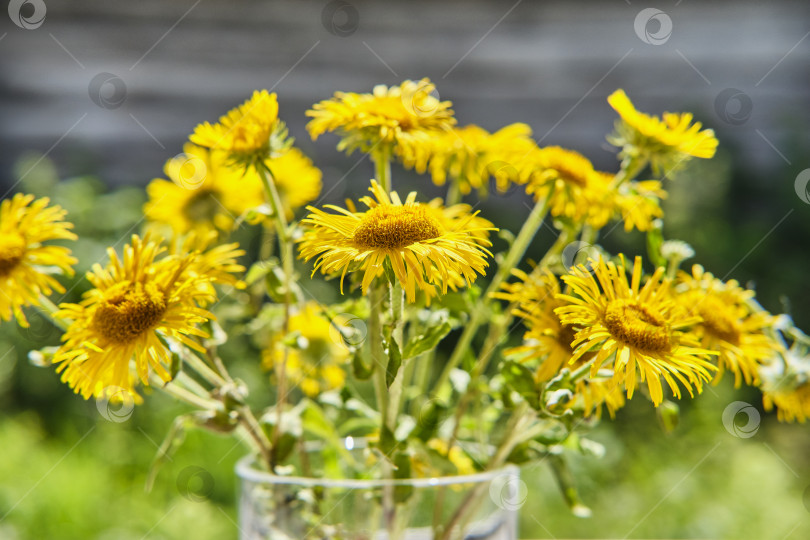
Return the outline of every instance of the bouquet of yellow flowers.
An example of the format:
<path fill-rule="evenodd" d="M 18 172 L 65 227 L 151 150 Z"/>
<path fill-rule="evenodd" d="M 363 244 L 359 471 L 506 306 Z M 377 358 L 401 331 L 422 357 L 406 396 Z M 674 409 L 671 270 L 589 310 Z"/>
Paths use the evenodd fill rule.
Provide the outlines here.
<path fill-rule="evenodd" d="M 607 140 L 618 149 L 618 172 L 600 171 L 580 153 L 555 146 L 539 147 L 526 124 L 511 124 L 493 133 L 474 125 L 458 127 L 450 102 L 437 99 L 434 85 L 427 78 L 362 94 L 339 92 L 308 110 L 310 135 L 338 134 L 338 150 L 365 152 L 375 164 L 367 194 L 342 205 L 306 206 L 321 195 L 323 175 L 293 141 L 279 115 L 277 95 L 262 90 L 212 124 L 199 124 L 181 153 L 165 162 L 165 176 L 148 184 L 144 231 L 87 272 L 90 287 L 79 303 L 54 304 L 48 297 L 66 291 L 57 278 L 74 272 L 69 243 L 77 238 L 63 208 L 21 193 L 0 205 L 0 318 L 28 325 L 24 307 L 35 307 L 63 331 L 61 345 L 32 352 L 38 364 L 51 366 L 78 395 L 132 408 L 156 389 L 188 404 L 192 411 L 178 419 L 153 464 L 154 471 L 176 449 L 178 433 L 188 425 L 237 436 L 251 452 L 238 466 L 243 483 L 241 526 L 242 538 L 515 538 L 514 512 L 527 496 L 514 466 L 543 460 L 551 465 L 566 501 L 577 515 L 588 516 L 566 464 L 566 453 L 601 453 L 586 436 L 605 411 L 611 416 L 639 393 L 657 409 L 665 427 L 673 425 L 679 412 L 673 399 L 695 395 L 727 373 L 735 382 L 761 388 L 765 410 L 775 409 L 780 420 L 804 422 L 810 414 L 810 340 L 784 315 L 771 315 L 737 281 L 719 279 L 698 265 L 680 268 L 695 253 L 684 241 L 664 239 L 661 200 L 667 196 L 665 183 L 691 159 L 712 159 L 719 141 L 688 113 L 665 113 L 660 117 L 638 112 L 622 89 L 607 98 L 620 117 Z M 515 188 L 522 187 L 534 203 L 517 234 L 506 231 L 462 199 Z M 647 258 L 607 253 L 598 243 L 600 231 L 618 225 L 647 234 Z M 249 339 L 267 376 L 246 382 L 235 375 L 227 351 L 228 338 Z M 390 168 L 393 161 L 447 188 L 446 197 L 428 200 L 418 192 L 399 193 Z M 528 250 L 545 220 L 557 239 L 544 254 Z M 515 318 L 526 329 L 520 345 L 503 347 Z M 231 235 L 248 230 L 242 247 Z"/>

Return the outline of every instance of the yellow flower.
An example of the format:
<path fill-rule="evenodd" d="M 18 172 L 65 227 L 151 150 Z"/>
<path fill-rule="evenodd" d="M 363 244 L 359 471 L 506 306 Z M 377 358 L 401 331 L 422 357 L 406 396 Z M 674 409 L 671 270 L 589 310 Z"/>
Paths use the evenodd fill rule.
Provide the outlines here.
<path fill-rule="evenodd" d="M 773 348 L 772 354 L 768 361 L 758 366 L 763 396 L 763 404 L 766 412 L 776 408 L 778 419 L 785 422 L 797 421 L 803 423 L 810 417 L 810 338 L 793 325 L 789 318 L 782 316 L 773 324 L 774 339 L 779 342 Z M 792 343 L 789 348 L 785 340 L 786 336 Z"/>
<path fill-rule="evenodd" d="M 605 177 L 613 177 L 595 170 L 589 159 L 576 152 L 559 147 L 553 146 L 534 150 L 516 162 L 520 172 L 519 182 L 527 184 L 526 191 L 538 201 L 549 198 L 550 213 L 554 216 L 568 218 L 576 221 L 585 220 L 601 221 L 604 217 L 604 188 Z"/>
<path fill-rule="evenodd" d="M 322 186 L 321 182 L 322 173 L 305 154 L 296 148 L 292 148 L 280 156 L 266 160 L 267 165 L 273 173 L 273 180 L 278 189 L 283 204 L 288 214 L 288 218 L 292 216 L 293 211 L 316 199 L 320 194 Z"/>
<path fill-rule="evenodd" d="M 34 199 L 33 195 L 16 194 L 12 199 L 3 200 L 0 204 L 0 320 L 10 320 L 14 315 L 21 326 L 27 327 L 28 323 L 21 307 L 28 305 L 40 305 L 41 297 L 56 291 L 62 293 L 66 291 L 54 277 L 53 273 L 73 274 L 72 265 L 77 262 L 66 247 L 46 245 L 42 243 L 54 240 L 76 240 L 76 235 L 71 232 L 72 224 L 63 221 L 66 213 L 60 206 L 48 206 L 49 198 Z"/>
<path fill-rule="evenodd" d="M 776 408 L 778 420 L 785 422 L 792 422 L 797 421 L 803 424 L 810 416 L 810 382 L 805 382 L 791 389 L 780 389 L 772 391 L 763 390 L 763 406 L 766 411 L 770 411 Z"/>
<path fill-rule="evenodd" d="M 336 92 L 333 98 L 316 104 L 306 114 L 313 118 L 306 126 L 313 140 L 325 132 L 337 131 L 341 138 L 338 149 L 352 152 L 358 148 L 365 152 L 387 152 L 392 149 L 405 162 L 423 170 L 428 158 L 432 137 L 444 130 L 451 128 L 455 123 L 450 101 L 441 101 L 432 95 L 436 87 L 426 78 L 419 81 L 406 80 L 398 86 L 387 87 L 383 85 L 375 86 L 371 94 Z"/>
<path fill-rule="evenodd" d="M 444 293 L 461 275 L 468 285 L 476 279 L 476 273 L 483 275 L 487 266 L 486 255 L 492 256 L 485 246 L 491 245 L 476 234 L 480 231 L 472 221 L 474 213 L 462 218 L 456 215 L 454 229 L 447 228 L 435 215 L 435 207 L 415 202 L 416 192 L 411 192 L 403 204 L 396 191 L 388 195 L 373 179 L 371 190 L 375 198 L 367 196 L 360 200 L 370 209 L 363 212 L 350 211 L 331 205 L 325 207 L 338 213 L 329 213 L 309 206 L 310 213 L 302 222 L 308 229 L 301 240 L 300 256 L 306 260 L 317 257 L 313 273 L 320 269 L 324 274 L 341 274 L 341 292 L 344 278 L 349 271 L 363 271 L 362 290 L 365 294 L 374 279 L 384 274 L 387 264 L 402 285 L 409 302 L 414 302 L 417 288 L 425 292 L 428 298 L 436 294 L 437 287 Z"/>
<path fill-rule="evenodd" d="M 568 304 L 557 297 L 561 292 L 557 277 L 549 271 L 526 273 L 520 270 L 513 270 L 512 274 L 519 278 L 518 282 L 507 283 L 502 286 L 503 292 L 496 293 L 492 296 L 517 304 L 513 314 L 524 320 L 527 330 L 524 334 L 524 344 L 506 351 L 505 354 L 517 357 L 525 361 L 540 360 L 535 377 L 538 382 L 545 382 L 557 375 L 562 367 L 572 358 L 574 351 L 572 346 L 576 331 L 572 326 L 562 324 L 554 310 Z"/>
<path fill-rule="evenodd" d="M 577 381 L 575 391 L 575 399 L 581 399 L 585 417 L 589 417 L 594 416 L 599 419 L 601 418 L 603 404 L 607 410 L 611 418 L 615 418 L 616 411 L 624 406 L 626 402 L 622 387 L 615 379 L 611 378 L 598 377 L 596 378 L 584 378 Z"/>
<path fill-rule="evenodd" d="M 762 310 L 753 310 L 751 303 L 755 292 L 742 289 L 735 279 L 724 283 L 698 265 L 693 265 L 691 275 L 681 271 L 679 278 L 678 299 L 689 311 L 700 316 L 702 320 L 693 330 L 704 348 L 719 351 L 718 362 L 719 369 L 714 380 L 718 382 L 727 369 L 735 375 L 735 386 L 739 387 L 743 379 L 747 385 L 759 384 L 758 366 L 773 355 L 779 345 L 764 332 L 774 325 L 775 317 Z"/>
<path fill-rule="evenodd" d="M 284 123 L 278 119 L 278 104 L 276 94 L 263 90 L 254 92 L 251 98 L 219 119 L 218 123 L 212 125 L 208 122 L 198 125 L 190 137 L 192 143 L 210 149 L 224 151 L 230 159 L 245 164 L 270 157 L 286 150 L 291 142 L 286 137 L 287 133 Z"/>
<path fill-rule="evenodd" d="M 660 181 L 652 180 L 624 182 L 618 186 L 613 185 L 615 175 L 607 173 L 597 172 L 592 176 L 588 196 L 589 201 L 586 220 L 588 224 L 597 229 L 602 228 L 612 219 L 622 219 L 624 223 L 624 229 L 628 232 L 634 229 L 644 232 L 650 230 L 655 219 L 661 218 L 663 214 L 659 201 L 667 197 L 667 192 L 662 189 Z"/>
<path fill-rule="evenodd" d="M 207 278 L 200 282 L 200 287 L 207 292 L 211 302 L 216 299 L 216 292 L 213 288 L 213 284 L 229 285 L 240 289 L 246 286 L 236 275 L 245 272 L 245 267 L 238 263 L 238 259 L 247 253 L 240 248 L 238 243 L 216 244 L 217 236 L 215 232 L 206 233 L 192 233 L 181 239 L 176 237 L 171 246 L 170 253 L 177 257 L 182 257 L 186 254 L 192 254 L 193 257 L 186 270 L 192 275 Z M 198 299 L 199 303 L 203 299 Z"/>
<path fill-rule="evenodd" d="M 531 128 L 525 124 L 517 123 L 505 127 L 493 133 L 474 125 L 450 129 L 434 137 L 430 153 L 429 170 L 434 184 L 443 186 L 449 177 L 452 182 L 457 182 L 462 193 L 467 195 L 473 188 L 485 194 L 487 191 L 489 178 L 494 177 L 502 191 L 506 190 L 510 182 L 516 182 L 518 171 L 511 162 L 526 153 L 535 145 L 531 138 Z M 425 172 L 424 168 L 418 169 L 419 173 Z"/>
<path fill-rule="evenodd" d="M 622 147 L 625 155 L 640 156 L 650 160 L 655 169 L 673 169 L 681 162 L 691 157 L 712 158 L 715 154 L 718 142 L 712 129 L 701 130 L 702 126 L 700 122 L 693 122 L 693 115 L 689 113 L 663 113 L 662 118 L 653 116 L 637 111 L 623 90 L 619 89 L 608 97 L 608 102 L 621 116 L 622 122 L 618 124 L 617 135 L 611 138 L 611 142 Z"/>
<path fill-rule="evenodd" d="M 261 179 L 253 169 L 238 168 L 226 162 L 226 155 L 187 143 L 184 147 L 184 153 L 167 161 L 163 171 L 169 180 L 155 179 L 147 186 L 149 200 L 144 207 L 145 216 L 154 223 L 166 224 L 176 233 L 185 233 L 192 230 L 202 232 L 215 229 L 228 232 L 233 228 L 235 219 L 244 213 L 265 203 Z"/>
<path fill-rule="evenodd" d="M 285 336 L 278 334 L 274 335 L 268 348 L 263 351 L 262 360 L 264 369 L 275 369 L 284 362 L 285 348 L 287 352 L 286 374 L 292 383 L 298 385 L 306 395 L 313 397 L 325 391 L 342 388 L 345 384 L 346 374 L 343 366 L 349 361 L 349 350 L 343 343 L 329 321 L 323 313 L 317 302 L 307 302 L 302 311 L 290 317 L 289 332 L 298 334 L 299 347 L 288 347 L 283 344 Z"/>
<path fill-rule="evenodd" d="M 689 315 L 684 308 L 672 299 L 671 282 L 661 279 L 665 269 L 660 268 L 641 286 L 642 270 L 641 259 L 637 256 L 632 271 L 632 281 L 628 283 L 624 261 L 618 266 L 612 262 L 593 261 L 593 274 L 584 266 L 575 267 L 570 275 L 562 276 L 563 281 L 569 286 L 571 293 L 557 296 L 570 304 L 555 310 L 562 323 L 580 327 L 573 345 L 575 349 L 571 364 L 592 350 L 597 353 L 591 368 L 591 377 L 595 377 L 600 367 L 606 363 L 611 363 L 614 381 L 625 384 L 628 398 L 632 397 L 636 385 L 637 371 L 647 384 L 652 401 L 657 407 L 663 400 L 662 377 L 676 397 L 681 397 L 676 379 L 693 395 L 693 386 L 701 393 L 703 382 L 711 380 L 711 372 L 718 369 L 707 360 L 708 356 L 716 353 L 699 347 L 698 339 L 684 330 L 700 322 L 699 317 Z"/>
<path fill-rule="evenodd" d="M 54 359 L 63 381 L 86 399 L 107 394 L 110 388 L 122 389 L 132 395 L 138 378 L 145 386 L 149 384 L 150 370 L 165 382 L 172 378 L 167 368 L 171 362 L 170 343 L 181 344 L 201 352 L 205 351 L 190 336 L 207 336 L 198 326 L 214 316 L 197 305 L 211 301 L 206 285 L 213 277 L 188 269 L 198 263 L 196 254 L 160 256 L 165 254 L 165 248 L 150 239 L 133 236 L 131 244 L 124 247 L 122 259 L 111 249 L 107 250 L 110 260 L 106 267 L 96 264 L 87 276 L 94 288 L 87 292 L 80 304 L 62 304 L 56 316 L 68 322 L 69 326 Z"/>
<path fill-rule="evenodd" d="M 442 439 L 434 438 L 428 441 L 426 446 L 435 451 L 442 456 L 447 458 L 455 467 L 458 475 L 471 475 L 477 472 L 474 461 L 466 454 L 462 448 L 456 445 L 448 449 L 448 443 Z M 434 474 L 438 471 L 433 471 Z"/>

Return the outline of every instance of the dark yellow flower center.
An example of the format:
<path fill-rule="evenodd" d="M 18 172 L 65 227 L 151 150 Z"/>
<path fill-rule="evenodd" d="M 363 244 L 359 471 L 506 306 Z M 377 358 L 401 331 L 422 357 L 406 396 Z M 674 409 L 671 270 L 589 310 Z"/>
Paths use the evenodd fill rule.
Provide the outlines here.
<path fill-rule="evenodd" d="M 649 353 L 666 353 L 670 351 L 672 346 L 672 338 L 670 330 L 664 318 L 657 310 L 650 306 L 646 306 L 638 302 L 629 300 L 613 300 L 608 305 L 604 317 L 604 324 L 611 336 L 618 341 L 633 348 Z"/>
<path fill-rule="evenodd" d="M 26 248 L 26 242 L 19 234 L 13 233 L 7 234 L 5 233 L 0 236 L 0 278 L 7 275 L 24 259 Z"/>
<path fill-rule="evenodd" d="M 399 249 L 418 242 L 439 237 L 442 233 L 441 225 L 423 206 L 416 204 L 407 204 L 403 206 L 387 205 L 381 205 L 369 210 L 353 233 L 353 241 L 358 247 L 377 249 Z"/>
<path fill-rule="evenodd" d="M 739 345 L 740 335 L 737 322 L 729 313 L 726 305 L 718 299 L 710 296 L 698 301 L 697 309 L 699 314 L 703 319 L 703 325 L 707 332 L 714 337 L 735 345 Z"/>
<path fill-rule="evenodd" d="M 191 221 L 195 223 L 211 222 L 217 214 L 221 212 L 222 207 L 216 192 L 208 189 L 201 189 L 188 200 L 183 208 L 184 215 Z"/>
<path fill-rule="evenodd" d="M 109 340 L 115 343 L 128 343 L 154 327 L 160 322 L 167 309 L 167 303 L 164 293 L 153 284 L 131 283 L 121 283 L 109 289 L 95 311 L 92 321 L 93 329 Z"/>

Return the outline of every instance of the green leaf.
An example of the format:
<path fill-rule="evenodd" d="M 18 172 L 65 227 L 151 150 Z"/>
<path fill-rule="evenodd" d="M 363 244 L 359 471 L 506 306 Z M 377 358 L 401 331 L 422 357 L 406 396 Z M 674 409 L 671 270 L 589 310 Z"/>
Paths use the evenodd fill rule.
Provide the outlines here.
<path fill-rule="evenodd" d="M 391 327 L 387 326 L 384 330 L 385 344 L 388 350 L 389 359 L 386 369 L 386 385 L 389 389 L 399 371 L 402 364 L 402 356 L 398 345 L 392 334 Z"/>
<path fill-rule="evenodd" d="M 666 266 L 667 262 L 661 253 L 661 248 L 664 241 L 661 222 L 656 221 L 651 229 L 647 232 L 646 239 L 648 255 L 651 261 L 658 267 Z"/>
<path fill-rule="evenodd" d="M 523 397 L 532 408 L 540 409 L 540 393 L 536 385 L 533 372 L 523 365 L 512 361 L 506 361 L 503 365 L 502 372 L 507 386 Z"/>
<path fill-rule="evenodd" d="M 151 491 L 158 473 L 160 469 L 166 462 L 171 461 L 173 455 L 185 440 L 186 430 L 188 426 L 194 424 L 194 414 L 180 415 L 174 420 L 168 432 L 151 463 L 148 471 L 145 488 L 147 492 Z"/>
<path fill-rule="evenodd" d="M 352 366 L 355 377 L 359 380 L 367 380 L 373 375 L 374 367 L 373 362 L 370 367 L 366 365 L 362 357 L 363 357 L 362 349 L 358 349 L 352 356 Z"/>
<path fill-rule="evenodd" d="M 432 400 L 427 404 L 423 405 L 418 417 L 416 418 L 417 424 L 413 431 L 413 435 L 420 440 L 426 442 L 434 436 L 442 422 L 446 416 L 448 409 L 436 400 Z"/>
<path fill-rule="evenodd" d="M 591 510 L 580 501 L 579 495 L 575 484 L 573 475 L 562 455 L 558 454 L 551 454 L 549 457 L 549 462 L 565 501 L 574 515 L 581 518 L 586 518 L 591 516 Z"/>
<path fill-rule="evenodd" d="M 268 260 L 255 263 L 251 266 L 246 275 L 245 279 L 245 283 L 250 286 L 262 279 L 269 273 L 272 272 L 273 268 L 278 266 L 278 262 L 274 259 L 268 259 Z"/>
<path fill-rule="evenodd" d="M 661 427 L 665 433 L 670 434 L 679 426 L 679 406 L 675 403 L 665 399 L 655 410 Z"/>
<path fill-rule="evenodd" d="M 436 347 L 441 340 L 453 329 L 449 322 L 445 322 L 440 325 L 428 328 L 427 332 L 408 341 L 402 355 L 402 359 L 407 359 L 415 357 Z"/>
<path fill-rule="evenodd" d="M 322 440 L 335 450 L 349 463 L 353 466 L 357 465 L 351 454 L 342 443 L 340 436 L 332 421 L 327 418 L 323 410 L 313 401 L 307 400 L 302 416 L 302 424 L 304 429 L 318 438 Z"/>
<path fill-rule="evenodd" d="M 394 479 L 409 479 L 412 477 L 411 462 L 409 455 L 404 452 L 397 452 L 393 461 L 396 468 L 394 471 Z M 397 485 L 394 489 L 394 499 L 396 503 L 404 503 L 410 498 L 414 491 L 413 485 Z"/>

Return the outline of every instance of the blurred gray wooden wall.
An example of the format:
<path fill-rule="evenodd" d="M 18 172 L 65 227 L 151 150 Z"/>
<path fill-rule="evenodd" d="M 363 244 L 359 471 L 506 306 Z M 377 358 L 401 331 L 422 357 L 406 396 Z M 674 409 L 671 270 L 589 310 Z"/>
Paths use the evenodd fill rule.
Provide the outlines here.
<path fill-rule="evenodd" d="M 806 136 L 810 110 L 810 1 L 663 1 L 653 4 L 630 0 L 485 2 L 472 0 L 391 2 L 306 0 L 288 1 L 144 0 L 133 2 L 26 0 L 15 0 L 0 25 L 0 181 L 8 187 L 20 180 L 11 165 L 27 149 L 49 153 L 64 174 L 98 173 L 110 184 L 143 184 L 160 173 L 163 161 L 181 151 L 181 144 L 199 121 L 212 120 L 260 87 L 278 91 L 282 115 L 303 147 L 328 169 L 327 182 L 356 163 L 334 152 L 335 138 L 327 136 L 313 144 L 306 135 L 304 110 L 336 90 L 369 91 L 373 85 L 429 76 L 437 83 L 441 98 L 453 100 L 460 123 L 477 123 L 491 129 L 517 120 L 529 123 L 543 144 L 560 144 L 583 151 L 603 167 L 615 166 L 603 140 L 615 117 L 604 97 L 623 86 L 643 111 L 690 110 L 719 133 L 722 144 L 741 149 L 747 165 L 764 172 L 794 159 L 796 141 Z"/>

